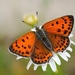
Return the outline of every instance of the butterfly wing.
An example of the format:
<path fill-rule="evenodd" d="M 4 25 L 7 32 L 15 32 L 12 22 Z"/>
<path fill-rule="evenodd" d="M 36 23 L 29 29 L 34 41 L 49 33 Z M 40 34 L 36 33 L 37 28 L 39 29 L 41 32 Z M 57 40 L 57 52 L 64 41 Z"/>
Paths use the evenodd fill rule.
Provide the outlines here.
<path fill-rule="evenodd" d="M 48 38 L 50 41 L 54 52 L 58 52 L 63 51 L 68 47 L 70 42 L 68 37 L 65 37 L 57 35 L 51 34 L 47 34 Z"/>
<path fill-rule="evenodd" d="M 35 47 L 31 56 L 31 60 L 36 64 L 40 64 L 48 62 L 49 60 L 52 56 L 52 52 L 46 48 L 44 44 L 39 40 L 37 39 L 35 46 Z"/>
<path fill-rule="evenodd" d="M 35 44 L 36 40 L 36 36 L 34 32 L 31 31 L 27 33 L 19 38 L 10 45 L 9 50 L 11 52 L 18 55 L 25 57 L 29 57 L 31 54 L 33 50 L 33 48 Z"/>
<path fill-rule="evenodd" d="M 69 15 L 65 16 L 55 19 L 44 24 L 42 27 L 47 33 L 55 34 L 63 36 L 68 36 L 71 32 L 73 28 L 74 21 L 74 17 L 72 15 Z"/>

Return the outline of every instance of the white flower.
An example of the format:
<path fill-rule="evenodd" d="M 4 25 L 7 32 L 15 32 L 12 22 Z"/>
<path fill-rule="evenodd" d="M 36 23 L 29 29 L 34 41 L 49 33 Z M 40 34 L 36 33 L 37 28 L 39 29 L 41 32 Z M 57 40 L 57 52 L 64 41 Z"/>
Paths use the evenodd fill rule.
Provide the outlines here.
<path fill-rule="evenodd" d="M 75 45 L 75 41 L 74 43 L 71 39 L 70 42 L 69 48 L 68 46 L 67 49 L 62 52 L 57 52 L 59 53 L 51 52 L 53 53 L 53 57 L 49 60 L 50 61 L 44 64 L 39 65 L 34 63 L 33 63 L 31 59 L 30 60 L 27 66 L 27 71 L 29 69 L 32 64 L 34 64 L 34 70 L 35 70 L 39 67 L 37 66 L 41 66 L 43 71 L 46 71 L 47 65 L 48 64 L 49 64 L 51 68 L 55 73 L 57 71 L 56 64 L 57 63 L 59 65 L 61 65 L 61 62 L 58 56 L 58 55 L 66 61 L 68 61 L 68 57 L 69 59 L 71 57 L 69 53 L 67 51 L 73 52 L 72 51 L 72 47 L 71 49 L 70 45 L 73 44 Z M 17 60 L 21 58 L 23 58 L 19 56 L 18 55 Z M 73 34 L 70 34 L 69 38 L 73 36 Z"/>

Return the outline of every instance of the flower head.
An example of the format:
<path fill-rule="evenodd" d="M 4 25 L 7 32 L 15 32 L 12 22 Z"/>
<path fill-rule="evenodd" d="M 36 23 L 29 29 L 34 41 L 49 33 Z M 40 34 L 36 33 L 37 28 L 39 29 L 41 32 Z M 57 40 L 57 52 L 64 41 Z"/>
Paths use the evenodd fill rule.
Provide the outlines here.
<path fill-rule="evenodd" d="M 68 51 L 72 52 L 72 48 L 70 46 L 71 44 L 75 45 L 75 41 L 74 43 L 72 40 L 70 40 L 70 44 L 67 48 L 67 49 L 62 52 L 57 52 L 59 53 L 51 52 L 53 53 L 53 57 L 49 60 L 50 61 L 44 64 L 39 65 L 34 63 L 33 62 L 30 57 L 30 60 L 27 66 L 27 71 L 29 69 L 32 64 L 34 64 L 34 70 L 35 70 L 39 67 L 37 66 L 41 66 L 43 71 L 46 71 L 47 65 L 48 64 L 49 64 L 51 68 L 55 73 L 57 70 L 56 63 L 59 65 L 61 65 L 61 61 L 59 57 L 58 56 L 58 55 L 63 59 L 66 61 L 68 61 L 68 57 L 69 59 L 71 57 L 69 53 L 68 52 Z M 22 57 L 18 56 L 17 59 L 24 58 Z M 73 34 L 70 34 L 69 38 L 73 36 Z"/>

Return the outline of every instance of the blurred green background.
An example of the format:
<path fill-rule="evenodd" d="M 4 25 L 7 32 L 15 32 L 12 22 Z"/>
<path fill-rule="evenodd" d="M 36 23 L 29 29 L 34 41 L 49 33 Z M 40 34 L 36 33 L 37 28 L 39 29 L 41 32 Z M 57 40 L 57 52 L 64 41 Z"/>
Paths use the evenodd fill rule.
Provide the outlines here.
<path fill-rule="evenodd" d="M 17 61 L 16 58 L 16 56 L 12 55 L 8 52 L 8 48 L 9 46 L 15 39 L 24 34 L 28 31 L 30 31 L 31 28 L 27 25 L 23 23 L 22 22 L 22 17 L 24 14 L 31 13 L 33 12 L 34 14 L 37 10 L 39 13 L 38 17 L 39 19 L 38 26 L 39 24 L 39 26 L 44 24 L 46 22 L 58 17 L 66 15 L 71 15 L 75 16 L 75 1 L 73 0 L 0 0 L 0 75 L 47 75 L 45 74 L 50 75 L 56 75 L 56 73 L 53 73 L 48 65 L 47 70 L 48 71 L 44 72 L 42 71 L 41 67 L 37 67 L 39 68 L 35 71 L 33 69 L 33 64 L 28 71 L 27 69 L 26 71 L 26 67 L 29 60 L 25 59 L 21 59 Z M 62 59 L 61 60 L 62 63 L 61 66 L 58 67 L 59 70 L 57 70 L 63 74 L 58 74 L 61 75 L 75 75 L 75 47 L 74 45 L 71 45 L 71 46 L 73 50 L 72 54 L 71 52 L 71 57 L 68 62 L 67 62 Z M 73 35 L 72 40 L 75 41 L 74 38 L 75 40 L 75 35 L 74 35 L 75 29 L 74 31 L 75 27 L 72 32 L 74 36 Z"/>

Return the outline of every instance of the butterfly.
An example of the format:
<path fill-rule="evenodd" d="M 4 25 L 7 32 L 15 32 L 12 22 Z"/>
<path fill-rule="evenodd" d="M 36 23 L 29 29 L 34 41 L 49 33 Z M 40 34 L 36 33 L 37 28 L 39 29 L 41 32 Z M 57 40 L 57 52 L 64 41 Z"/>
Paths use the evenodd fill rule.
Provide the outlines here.
<path fill-rule="evenodd" d="M 39 27 L 35 26 L 35 31 L 31 31 L 27 33 L 20 37 L 9 46 L 9 50 L 10 52 L 23 57 L 31 58 L 32 62 L 36 64 L 41 64 L 49 62 L 49 61 L 52 57 L 53 56 L 52 51 L 56 52 L 54 53 L 62 52 L 69 46 L 70 42 L 70 40 L 68 36 L 69 36 L 73 28 L 74 21 L 74 17 L 71 15 L 65 15 L 67 16 L 63 16 L 55 19 L 44 24 L 43 26 Z"/>

